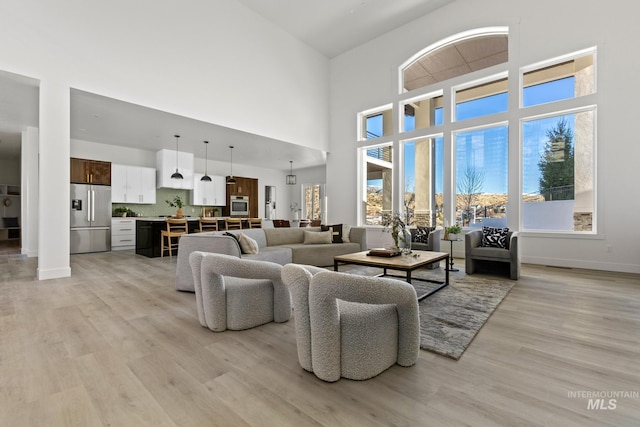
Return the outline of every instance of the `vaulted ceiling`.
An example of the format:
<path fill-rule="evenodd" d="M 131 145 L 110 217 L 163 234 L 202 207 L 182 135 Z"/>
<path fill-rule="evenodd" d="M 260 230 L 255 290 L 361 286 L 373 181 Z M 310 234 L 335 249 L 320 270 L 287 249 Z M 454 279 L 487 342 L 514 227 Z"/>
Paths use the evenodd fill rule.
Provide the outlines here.
<path fill-rule="evenodd" d="M 183 140 L 201 141 L 200 135 L 207 135 L 210 140 L 225 141 L 224 147 L 211 147 L 209 159 L 226 161 L 229 155 L 224 148 L 235 140 L 259 142 L 263 150 L 250 149 L 257 144 L 235 144 L 234 159 L 243 164 L 263 167 L 267 165 L 286 170 L 290 159 L 294 160 L 297 167 L 313 166 L 325 163 L 326 156 L 324 152 L 194 120 L 81 91 L 72 91 L 71 98 L 72 111 L 71 138 L 115 145 L 132 145 L 134 140 L 137 148 L 153 150 L 173 147 L 173 140 L 168 138 L 158 141 L 159 135 L 174 135 L 176 129 L 186 129 L 194 135 Z M 319 3 L 297 0 L 236 0 L 326 56 L 331 58 L 454 1 L 450 0 L 326 0 Z M 21 130 L 28 126 L 38 127 L 38 81 L 0 71 L 0 158 L 17 158 L 20 153 Z M 183 149 L 197 153 L 201 148 L 193 143 Z"/>

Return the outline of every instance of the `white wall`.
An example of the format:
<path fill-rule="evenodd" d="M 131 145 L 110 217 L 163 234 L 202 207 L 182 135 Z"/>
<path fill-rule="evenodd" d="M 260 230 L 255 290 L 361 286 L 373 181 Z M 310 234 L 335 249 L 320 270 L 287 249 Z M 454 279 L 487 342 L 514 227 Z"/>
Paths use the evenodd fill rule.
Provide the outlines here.
<path fill-rule="evenodd" d="M 69 90 L 74 88 L 276 139 L 326 150 L 328 145 L 328 59 L 235 1 L 193 0 L 187 3 L 164 0 L 125 1 L 65 0 L 50 2 L 43 0 L 20 0 L 0 3 L 0 69 L 40 80 L 40 148 L 39 185 L 40 196 L 39 221 L 41 226 L 45 220 L 61 224 L 68 223 L 69 141 Z M 54 278 L 70 274 L 68 248 L 68 227 L 41 227 L 39 231 L 39 278 Z"/>
<path fill-rule="evenodd" d="M 333 59 L 331 63 L 331 144 L 327 167 L 327 182 L 330 199 L 329 215 L 337 221 L 356 222 L 356 113 L 397 99 L 397 77 L 399 65 L 421 49 L 444 38 L 469 29 L 507 24 L 510 29 L 510 60 L 521 66 L 597 45 L 597 85 L 598 111 L 597 124 L 598 236 L 536 235 L 529 233 L 522 238 L 523 261 L 540 264 L 612 270 L 640 273 L 640 227 L 636 226 L 640 203 L 635 185 L 640 181 L 640 169 L 636 166 L 640 154 L 640 145 L 635 143 L 635 109 L 624 107 L 640 90 L 635 81 L 635 72 L 640 66 L 635 44 L 640 34 L 631 2 L 619 2 L 615 8 L 605 3 L 591 2 L 587 8 L 583 1 L 575 0 L 526 2 L 506 0 L 458 0 L 452 4 Z"/>

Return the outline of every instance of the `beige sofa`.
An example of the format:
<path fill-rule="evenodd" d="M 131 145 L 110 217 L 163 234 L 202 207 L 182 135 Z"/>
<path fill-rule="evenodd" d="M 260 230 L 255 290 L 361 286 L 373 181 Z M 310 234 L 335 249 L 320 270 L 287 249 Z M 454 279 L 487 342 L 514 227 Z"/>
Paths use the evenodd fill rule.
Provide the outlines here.
<path fill-rule="evenodd" d="M 259 248 L 257 254 L 243 254 L 239 244 L 236 239 L 221 232 L 196 233 L 185 235 L 180 238 L 176 273 L 176 290 L 195 292 L 191 268 L 189 262 L 189 255 L 195 251 L 226 254 L 242 258 L 274 262 L 283 265 L 290 263 L 303 264 L 319 266 L 332 266 L 334 256 L 363 251 L 367 250 L 366 229 L 362 227 L 350 227 L 348 233 L 348 242 L 324 244 L 304 244 L 305 232 L 321 232 L 321 227 L 307 227 L 303 228 L 275 228 L 232 230 L 228 232 L 234 234 L 243 233 L 257 242 Z"/>

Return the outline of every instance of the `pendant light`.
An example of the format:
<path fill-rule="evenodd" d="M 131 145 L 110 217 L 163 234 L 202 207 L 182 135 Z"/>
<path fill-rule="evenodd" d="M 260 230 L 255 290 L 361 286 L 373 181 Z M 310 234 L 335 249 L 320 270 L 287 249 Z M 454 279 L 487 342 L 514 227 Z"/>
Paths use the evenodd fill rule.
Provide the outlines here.
<path fill-rule="evenodd" d="M 209 141 L 203 141 L 205 145 L 205 175 L 199 180 L 206 182 L 211 182 L 212 180 L 210 176 L 209 178 L 207 171 L 208 153 L 208 149 L 207 149 Z"/>
<path fill-rule="evenodd" d="M 232 170 L 233 164 L 233 154 L 232 156 L 234 146 L 229 146 L 231 153 L 230 160 L 231 158 L 230 167 L 230 175 L 227 179 L 227 184 L 232 185 L 236 184 L 237 182 L 233 175 L 233 168 Z"/>
<path fill-rule="evenodd" d="M 176 172 L 171 175 L 171 179 L 177 179 L 179 180 L 183 179 L 183 175 L 179 173 L 178 166 L 178 140 L 180 137 L 180 135 L 174 135 L 176 139 Z"/>
<path fill-rule="evenodd" d="M 293 161 L 290 161 L 290 174 L 286 176 L 286 184 L 289 185 L 295 185 L 296 183 L 296 175 L 293 174 L 292 169 L 292 165 Z"/>

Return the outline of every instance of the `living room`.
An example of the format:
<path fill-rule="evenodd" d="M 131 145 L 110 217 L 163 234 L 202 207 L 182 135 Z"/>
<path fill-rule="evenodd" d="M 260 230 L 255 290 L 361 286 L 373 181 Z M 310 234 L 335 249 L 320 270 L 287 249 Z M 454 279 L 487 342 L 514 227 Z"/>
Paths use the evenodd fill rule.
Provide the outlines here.
<path fill-rule="evenodd" d="M 527 285 L 508 306 L 499 329 L 490 330 L 463 371 L 473 379 L 450 392 L 451 401 L 480 392 L 485 376 L 474 376 L 474 368 L 487 370 L 500 377 L 499 365 L 519 356 L 540 366 L 547 360 L 554 375 L 565 378 L 565 368 L 576 376 L 575 390 L 587 383 L 579 371 L 616 370 L 588 357 L 582 358 L 573 347 L 567 351 L 580 362 L 568 368 L 568 362 L 556 355 L 534 359 L 548 345 L 560 345 L 557 336 L 545 337 L 546 317 L 563 304 L 540 308 L 541 300 L 550 300 L 570 282 L 575 285 L 558 300 L 570 305 L 573 296 L 586 305 L 570 313 L 579 317 L 601 309 L 605 318 L 624 312 L 624 322 L 609 332 L 623 343 L 616 359 L 631 378 L 638 378 L 631 360 L 637 340 L 619 331 L 637 328 L 637 301 L 628 287 L 619 293 L 633 299 L 616 307 L 601 307 L 591 294 L 616 293 L 616 284 L 631 281 L 640 271 L 640 230 L 632 226 L 640 204 L 630 195 L 639 173 L 635 165 L 640 148 L 634 143 L 633 112 L 627 100 L 638 90 L 632 83 L 638 60 L 632 52 L 638 30 L 630 10 L 575 1 L 526 3 L 495 0 L 479 3 L 469 0 L 457 0 L 352 49 L 328 58 L 237 1 L 211 5 L 200 2 L 189 8 L 167 4 L 163 7 L 121 2 L 100 5 L 77 2 L 66 7 L 34 1 L 0 6 L 3 39 L 14 41 L 1 47 L 0 70 L 36 79 L 39 90 L 39 134 L 31 140 L 31 156 L 41 158 L 39 167 L 32 163 L 22 168 L 23 178 L 30 177 L 37 214 L 31 219 L 38 275 L 42 286 L 55 286 L 61 278 L 90 282 L 107 279 L 98 257 L 95 270 L 104 273 L 92 279 L 85 271 L 91 264 L 70 265 L 68 227 L 50 227 L 46 224 L 67 224 L 69 200 L 62 189 L 68 188 L 68 159 L 74 153 L 70 135 L 70 89 L 81 90 L 327 152 L 325 170 L 330 222 L 360 224 L 356 202 L 359 198 L 357 113 L 398 100 L 398 66 L 430 44 L 470 29 L 497 25 L 508 26 L 513 75 L 518 75 L 519 67 L 595 46 L 597 51 L 596 231 L 587 236 L 570 233 L 524 233 L 522 249 L 522 262 L 529 265 Z M 510 334 L 507 323 L 524 311 L 529 299 L 535 299 L 531 313 L 540 328 L 532 339 L 524 332 L 515 338 L 516 344 L 500 343 L 503 358 L 487 359 L 492 342 Z M 343 396 L 356 389 L 367 400 L 381 404 L 375 392 L 383 388 L 380 396 L 396 395 L 398 387 L 381 378 L 372 392 L 347 384 Z M 432 360 L 455 382 L 467 381 L 449 361 Z M 539 405 L 552 416 L 556 407 L 542 398 L 549 393 L 541 383 L 534 385 Z M 428 369 L 433 356 L 427 355 L 418 369 L 424 383 L 439 374 Z M 407 382 L 426 396 L 437 391 L 421 388 L 403 373 L 389 381 Z M 572 407 L 573 422 L 588 424 L 588 414 Z M 520 178 L 516 172 L 509 182 L 510 194 L 520 194 Z M 274 345 L 275 328 L 258 337 L 265 346 Z M 335 404 L 328 385 L 320 385 L 327 407 Z M 525 383 L 536 376 L 529 372 L 521 377 L 513 366 L 509 374 Z M 441 399 L 437 420 L 453 404 Z M 277 370 L 294 383 L 301 373 Z M 235 340 L 223 337 L 208 338 L 195 331 L 195 340 Z M 544 275 L 546 284 L 537 290 L 533 277 Z M 341 405 L 339 425 L 351 420 Z M 567 398 L 559 385 L 553 392 L 558 400 Z M 519 217 L 510 218 L 509 227 L 519 229 Z M 260 366 L 259 361 L 243 359 L 246 367 Z M 521 347 L 529 338 L 539 347 Z M 256 62 L 260 63 L 261 78 L 255 78 Z M 413 400 L 400 403 L 410 412 Z M 188 304 L 188 299 L 181 295 L 172 297 Z M 296 345 L 287 340 L 285 353 Z M 587 387 L 596 387 L 599 382 L 590 380 Z M 195 327 L 182 318 L 184 328 Z M 571 321 L 569 314 L 559 321 Z M 144 264 L 144 272 L 154 267 Z M 83 360 L 88 366 L 98 362 Z"/>

